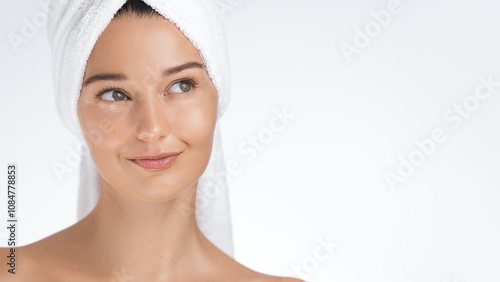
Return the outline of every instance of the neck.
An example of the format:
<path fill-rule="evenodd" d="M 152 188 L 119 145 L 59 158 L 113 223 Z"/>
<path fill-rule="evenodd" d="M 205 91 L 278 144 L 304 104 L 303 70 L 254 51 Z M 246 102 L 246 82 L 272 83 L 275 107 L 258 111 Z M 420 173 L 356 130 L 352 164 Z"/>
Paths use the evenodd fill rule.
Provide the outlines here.
<path fill-rule="evenodd" d="M 166 279 L 177 273 L 187 273 L 194 265 L 198 268 L 210 262 L 210 258 L 219 252 L 200 231 L 196 223 L 195 206 L 197 183 L 175 198 L 165 202 L 152 202 L 139 199 L 123 193 L 112 187 L 101 179 L 101 192 L 98 203 L 94 210 L 81 221 L 82 252 L 95 263 L 97 253 L 99 270 L 103 273 L 110 274 L 118 278 L 136 277 L 149 277 L 153 279 Z"/>

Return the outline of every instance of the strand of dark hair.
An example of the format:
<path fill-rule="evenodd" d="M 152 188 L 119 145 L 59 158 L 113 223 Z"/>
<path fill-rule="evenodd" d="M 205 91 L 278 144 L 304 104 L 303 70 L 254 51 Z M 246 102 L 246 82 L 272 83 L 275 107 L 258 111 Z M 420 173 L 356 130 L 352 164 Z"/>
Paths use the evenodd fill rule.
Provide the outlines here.
<path fill-rule="evenodd" d="M 114 17 L 116 18 L 121 16 L 124 15 L 134 15 L 140 17 L 140 18 L 145 17 L 149 17 L 157 15 L 159 16 L 161 15 L 157 12 L 150 6 L 144 2 L 140 0 L 127 0 L 125 4 L 117 11 Z"/>

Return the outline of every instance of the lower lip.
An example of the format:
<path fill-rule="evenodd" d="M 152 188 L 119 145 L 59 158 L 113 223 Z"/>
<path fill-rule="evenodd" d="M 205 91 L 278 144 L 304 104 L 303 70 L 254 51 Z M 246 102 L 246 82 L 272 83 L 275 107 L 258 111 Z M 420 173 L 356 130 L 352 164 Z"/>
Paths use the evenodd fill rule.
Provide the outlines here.
<path fill-rule="evenodd" d="M 179 154 L 171 156 L 160 159 L 153 160 L 141 159 L 131 159 L 134 163 L 148 171 L 161 171 L 167 169 L 173 165 L 180 154 Z"/>

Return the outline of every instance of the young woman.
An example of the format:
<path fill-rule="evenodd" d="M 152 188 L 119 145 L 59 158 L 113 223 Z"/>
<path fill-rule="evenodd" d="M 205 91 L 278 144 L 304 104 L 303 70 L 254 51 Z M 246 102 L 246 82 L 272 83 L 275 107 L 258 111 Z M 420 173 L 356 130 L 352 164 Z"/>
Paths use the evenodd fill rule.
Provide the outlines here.
<path fill-rule="evenodd" d="M 115 15 L 96 41 L 86 63 L 77 105 L 78 122 L 99 175 L 100 192 L 97 204 L 89 214 L 75 224 L 53 235 L 29 245 L 16 248 L 16 274 L 7 273 L 8 264 L 2 263 L 0 281 L 301 281 L 296 279 L 264 275 L 243 266 L 217 247 L 201 232 L 194 212 L 195 208 L 199 180 L 210 162 L 219 106 L 218 90 L 209 74 L 207 63 L 199 51 L 177 26 L 141 1 L 127 1 Z M 0 253 L 4 258 L 9 255 L 9 248 L 3 248 Z M 64 11 L 70 18 L 71 8 Z"/>

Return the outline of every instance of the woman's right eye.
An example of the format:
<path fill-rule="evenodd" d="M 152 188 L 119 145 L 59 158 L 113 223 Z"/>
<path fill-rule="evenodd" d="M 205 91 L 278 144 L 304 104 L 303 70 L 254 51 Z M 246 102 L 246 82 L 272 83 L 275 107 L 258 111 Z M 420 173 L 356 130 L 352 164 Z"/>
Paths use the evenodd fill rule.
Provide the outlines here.
<path fill-rule="evenodd" d="M 108 101 L 118 101 L 129 100 L 129 99 L 123 92 L 116 90 L 111 90 L 106 92 L 105 92 L 100 95 L 99 95 L 101 99 Z"/>

